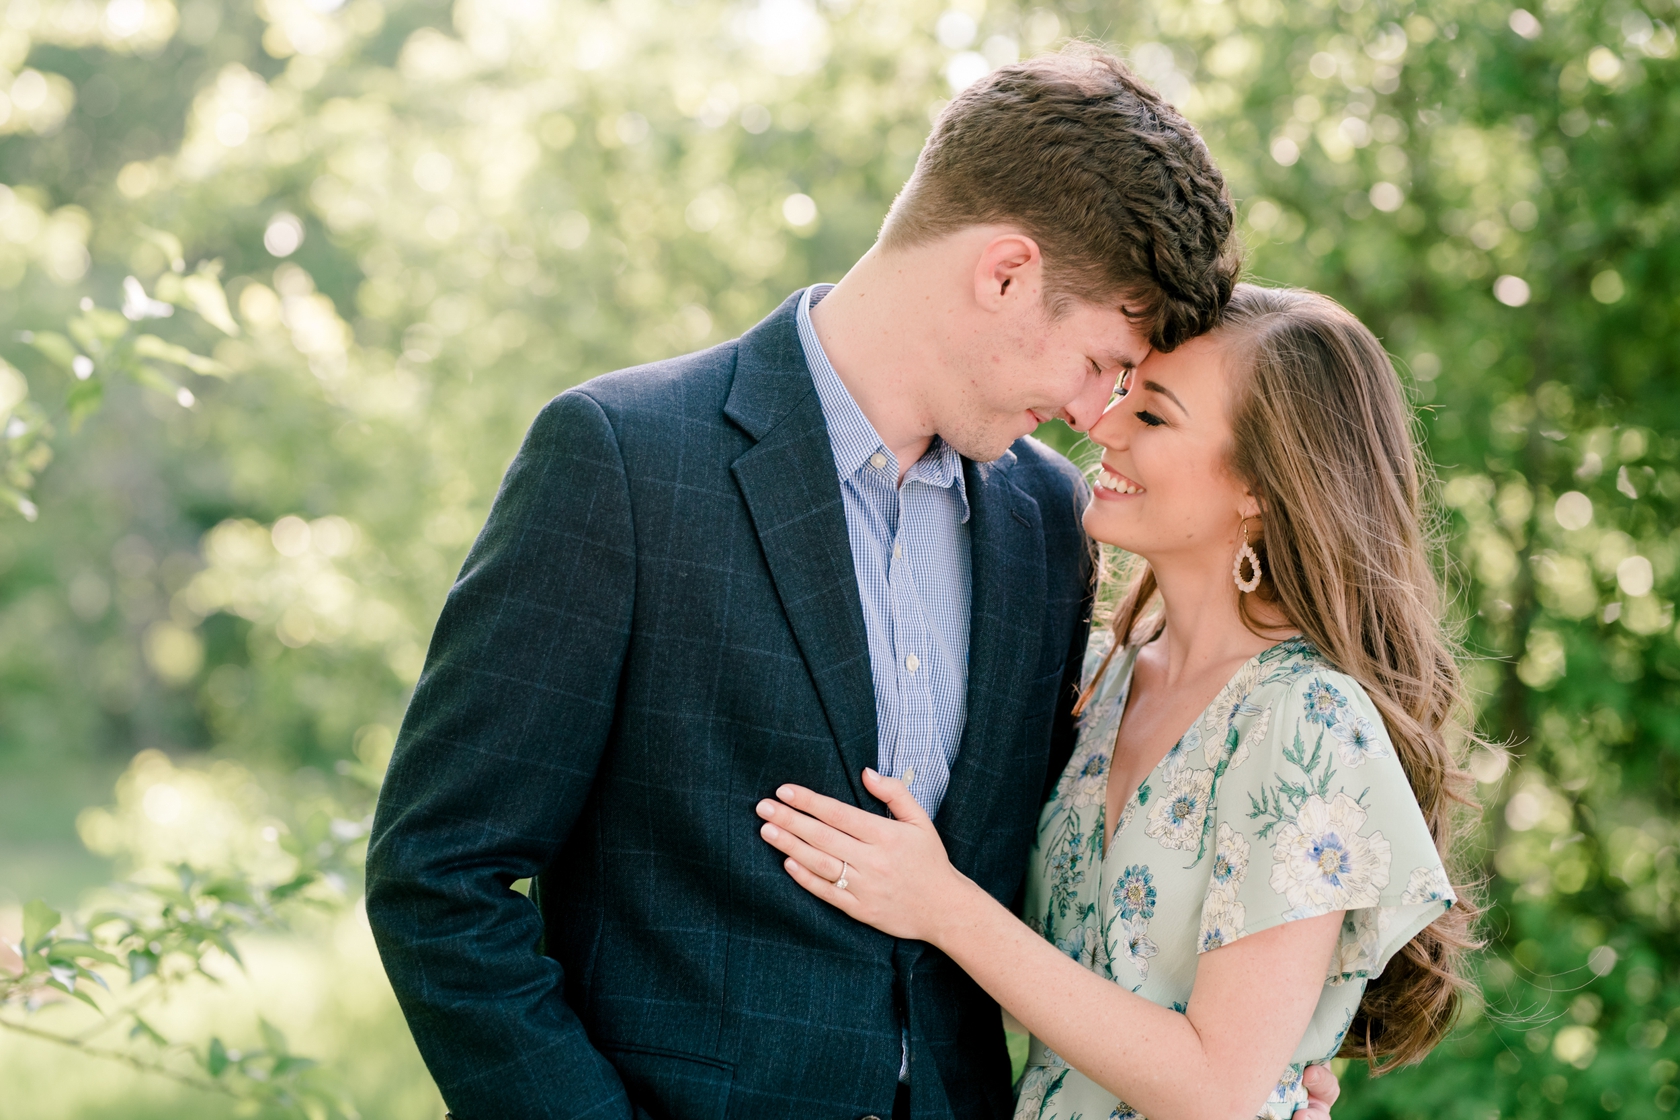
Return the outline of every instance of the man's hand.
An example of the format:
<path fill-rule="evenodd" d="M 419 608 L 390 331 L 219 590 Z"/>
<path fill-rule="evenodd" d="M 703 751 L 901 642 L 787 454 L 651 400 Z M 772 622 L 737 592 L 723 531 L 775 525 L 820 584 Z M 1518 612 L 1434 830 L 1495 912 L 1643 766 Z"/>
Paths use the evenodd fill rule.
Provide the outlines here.
<path fill-rule="evenodd" d="M 1339 1095 L 1339 1081 L 1327 1065 L 1310 1066 L 1303 1074 L 1303 1083 L 1310 1096 L 1306 1108 L 1297 1112 L 1293 1120 L 1331 1120 L 1331 1108 Z"/>

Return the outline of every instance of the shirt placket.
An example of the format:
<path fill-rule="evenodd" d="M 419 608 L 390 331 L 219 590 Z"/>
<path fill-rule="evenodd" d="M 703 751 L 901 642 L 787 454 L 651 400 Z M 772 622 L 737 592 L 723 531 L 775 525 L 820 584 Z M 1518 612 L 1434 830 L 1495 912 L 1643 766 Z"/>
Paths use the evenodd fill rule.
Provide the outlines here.
<path fill-rule="evenodd" d="M 911 486 L 916 484 L 907 482 L 900 490 L 899 510 L 888 563 L 888 585 L 901 711 L 900 740 L 895 755 L 896 776 L 906 781 L 915 795 L 927 787 L 927 756 L 933 739 L 931 682 L 932 668 L 929 657 L 930 638 L 926 620 L 918 603 L 910 559 L 905 550 L 917 505 Z"/>

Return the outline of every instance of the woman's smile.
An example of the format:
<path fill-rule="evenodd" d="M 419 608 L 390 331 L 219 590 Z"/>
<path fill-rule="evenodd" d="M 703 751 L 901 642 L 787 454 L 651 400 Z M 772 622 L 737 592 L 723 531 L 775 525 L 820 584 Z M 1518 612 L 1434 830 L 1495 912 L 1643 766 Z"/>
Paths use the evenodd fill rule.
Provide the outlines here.
<path fill-rule="evenodd" d="M 1145 492 L 1144 487 L 1104 463 L 1101 467 L 1094 486 L 1094 496 L 1103 500 L 1117 500 L 1124 496 L 1141 494 Z"/>

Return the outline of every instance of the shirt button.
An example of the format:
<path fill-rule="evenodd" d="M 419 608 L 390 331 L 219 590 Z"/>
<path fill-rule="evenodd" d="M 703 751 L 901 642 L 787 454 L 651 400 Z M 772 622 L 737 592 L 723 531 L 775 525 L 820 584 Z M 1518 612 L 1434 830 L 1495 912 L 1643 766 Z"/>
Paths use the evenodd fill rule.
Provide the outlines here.
<path fill-rule="evenodd" d="M 914 673 L 918 670 L 921 662 L 917 655 L 913 654 L 908 655 L 905 661 L 905 665 L 909 672 Z"/>
<path fill-rule="evenodd" d="M 902 545 L 899 543 L 895 542 L 892 555 L 894 559 L 901 559 L 903 554 Z"/>
<path fill-rule="evenodd" d="M 870 465 L 877 469 L 883 469 L 887 463 L 886 457 L 882 454 L 878 452 L 870 456 L 869 461 Z"/>

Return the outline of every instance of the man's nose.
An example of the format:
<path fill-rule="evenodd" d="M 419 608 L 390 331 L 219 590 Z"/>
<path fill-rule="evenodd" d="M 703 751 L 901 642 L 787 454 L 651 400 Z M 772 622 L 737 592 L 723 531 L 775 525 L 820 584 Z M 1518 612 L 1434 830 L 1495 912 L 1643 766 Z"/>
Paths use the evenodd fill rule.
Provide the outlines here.
<path fill-rule="evenodd" d="M 1118 383 L 1118 376 L 1113 378 L 1093 377 L 1082 392 L 1062 410 L 1061 419 L 1076 431 L 1088 432 L 1101 417 Z"/>

